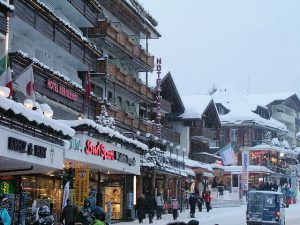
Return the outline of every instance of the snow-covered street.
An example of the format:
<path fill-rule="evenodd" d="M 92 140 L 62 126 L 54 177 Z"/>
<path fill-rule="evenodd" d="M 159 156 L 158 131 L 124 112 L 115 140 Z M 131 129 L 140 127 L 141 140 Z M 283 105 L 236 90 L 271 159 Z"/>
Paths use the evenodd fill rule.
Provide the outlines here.
<path fill-rule="evenodd" d="M 207 213 L 206 211 L 196 213 L 196 219 L 200 221 L 200 225 L 217 225 L 215 224 L 224 225 L 246 225 L 245 218 L 246 205 L 244 205 L 240 207 L 220 208 L 214 208 L 211 212 Z M 297 205 L 292 205 L 286 209 L 286 225 L 299 225 L 300 218 L 300 214 L 299 212 L 300 208 L 300 204 L 295 204 Z M 163 216 L 162 220 L 157 220 L 154 218 L 153 224 L 161 225 L 165 225 L 168 223 L 173 221 L 171 213 Z M 178 219 L 178 221 L 188 222 L 191 218 L 188 217 L 188 211 L 184 211 L 186 212 L 181 213 Z M 123 222 L 119 225 L 128 225 L 133 224 L 133 222 Z M 147 225 L 149 222 L 147 217 L 144 221 Z M 134 220 L 134 224 L 138 224 L 138 220 Z"/>

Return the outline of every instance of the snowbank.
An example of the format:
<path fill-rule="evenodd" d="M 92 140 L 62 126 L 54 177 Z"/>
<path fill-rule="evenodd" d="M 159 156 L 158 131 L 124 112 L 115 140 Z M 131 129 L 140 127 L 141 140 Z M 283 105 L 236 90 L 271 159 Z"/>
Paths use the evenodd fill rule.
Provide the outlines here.
<path fill-rule="evenodd" d="M 14 12 L 14 8 L 15 9 L 13 5 L 11 5 L 4 0 L 0 0 L 0 4 L 6 8 L 8 10 L 12 12 L 13 10 Z"/>

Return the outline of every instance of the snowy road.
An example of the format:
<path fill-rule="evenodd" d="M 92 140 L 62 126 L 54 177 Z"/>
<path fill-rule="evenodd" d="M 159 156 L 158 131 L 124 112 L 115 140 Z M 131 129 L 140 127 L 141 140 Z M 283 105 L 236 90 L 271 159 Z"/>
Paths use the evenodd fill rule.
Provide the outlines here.
<path fill-rule="evenodd" d="M 246 209 L 245 205 L 240 207 L 222 208 L 214 208 L 210 213 L 204 212 L 196 212 L 196 219 L 200 221 L 200 225 L 213 225 L 217 224 L 222 225 L 246 225 L 245 218 L 245 213 Z M 286 225 L 300 225 L 300 204 L 295 204 L 297 205 L 292 205 L 286 209 Z M 163 215 L 163 219 L 158 221 L 157 222 L 156 217 L 153 222 L 154 225 L 165 225 L 168 223 L 173 221 L 171 213 L 168 215 Z M 190 220 L 187 211 L 180 214 L 178 221 L 182 221 L 186 222 Z M 134 223 L 132 222 L 120 223 L 118 224 L 122 225 L 129 225 Z M 148 224 L 148 219 L 145 219 L 143 224 Z M 135 221 L 134 224 L 138 224 L 138 221 Z"/>

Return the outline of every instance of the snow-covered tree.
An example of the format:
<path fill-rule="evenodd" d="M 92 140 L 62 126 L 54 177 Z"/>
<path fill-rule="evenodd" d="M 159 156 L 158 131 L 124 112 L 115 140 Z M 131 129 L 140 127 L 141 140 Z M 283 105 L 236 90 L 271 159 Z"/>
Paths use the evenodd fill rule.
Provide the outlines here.
<path fill-rule="evenodd" d="M 114 118 L 109 116 L 106 110 L 106 109 L 105 105 L 101 105 L 101 111 L 99 116 L 96 116 L 96 123 L 97 123 L 103 126 L 108 127 L 112 129 L 115 129 L 114 122 L 115 124 Z"/>

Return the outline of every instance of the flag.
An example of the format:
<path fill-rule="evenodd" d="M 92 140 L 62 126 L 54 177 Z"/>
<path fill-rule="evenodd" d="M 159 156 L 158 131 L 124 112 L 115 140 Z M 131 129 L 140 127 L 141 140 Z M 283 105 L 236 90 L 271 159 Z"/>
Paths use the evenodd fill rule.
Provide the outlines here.
<path fill-rule="evenodd" d="M 88 71 L 86 75 L 85 85 L 85 89 L 86 93 L 85 92 L 86 96 L 86 101 L 88 102 L 91 91 L 91 84 L 90 75 L 90 71 Z"/>
<path fill-rule="evenodd" d="M 35 86 L 34 81 L 33 70 L 32 66 L 29 66 L 16 80 L 15 82 L 18 86 L 20 91 L 26 96 L 26 98 L 30 99 L 33 101 L 35 101 Z"/>
<path fill-rule="evenodd" d="M 12 78 L 11 74 L 11 70 L 9 64 L 8 58 L 8 54 L 5 54 L 0 60 L 0 86 L 8 87 L 10 89 L 10 93 L 9 96 L 12 96 L 13 92 Z"/>
<path fill-rule="evenodd" d="M 219 151 L 221 157 L 223 162 L 223 165 L 229 165 L 234 164 L 234 152 L 232 148 L 231 143 L 225 146 L 221 149 Z"/>
<path fill-rule="evenodd" d="M 69 190 L 70 182 L 68 181 L 65 185 L 63 194 L 62 209 L 62 211 L 67 204 L 67 201 L 69 197 Z"/>

